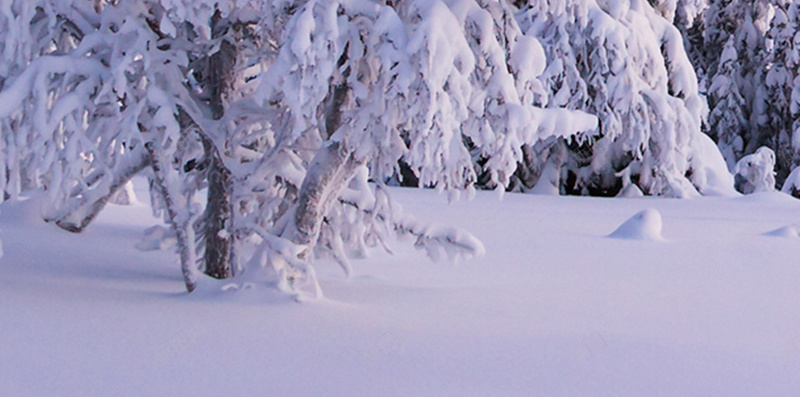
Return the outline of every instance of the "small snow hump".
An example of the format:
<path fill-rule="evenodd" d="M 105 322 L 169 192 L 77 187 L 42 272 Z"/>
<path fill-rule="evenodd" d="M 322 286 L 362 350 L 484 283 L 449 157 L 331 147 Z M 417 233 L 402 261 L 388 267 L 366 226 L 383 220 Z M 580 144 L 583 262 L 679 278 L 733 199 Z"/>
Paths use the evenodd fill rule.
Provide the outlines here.
<path fill-rule="evenodd" d="M 784 237 L 793 238 L 800 237 L 800 233 L 798 233 L 797 226 L 785 226 L 762 234 L 766 236 L 777 237 Z"/>
<path fill-rule="evenodd" d="M 659 212 L 654 209 L 650 208 L 639 212 L 627 220 L 607 237 L 614 238 L 648 241 L 664 241 L 662 235 L 662 218 Z"/>

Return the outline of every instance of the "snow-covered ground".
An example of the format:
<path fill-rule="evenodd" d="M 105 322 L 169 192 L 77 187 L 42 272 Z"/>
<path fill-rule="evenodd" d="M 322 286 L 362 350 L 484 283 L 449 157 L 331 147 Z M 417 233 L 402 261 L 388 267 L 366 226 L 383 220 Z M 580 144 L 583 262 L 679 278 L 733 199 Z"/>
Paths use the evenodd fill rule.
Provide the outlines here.
<path fill-rule="evenodd" d="M 157 223 L 145 206 L 110 206 L 83 235 L 73 235 L 37 221 L 28 204 L 7 203 L 0 206 L 0 234 L 6 255 L 0 260 L 0 396 L 184 396 L 256 395 L 271 396 L 793 396 L 800 390 L 800 246 L 795 226 L 800 220 L 800 202 L 778 192 L 734 198 L 674 199 L 607 199 L 506 194 L 500 202 L 495 193 L 479 193 L 474 200 L 447 204 L 444 197 L 430 191 L 396 189 L 394 193 L 408 211 L 428 221 L 458 226 L 473 232 L 486 244 L 486 256 L 462 264 L 433 263 L 408 243 L 394 242 L 394 255 L 376 252 L 368 259 L 354 261 L 355 274 L 348 281 L 336 264 L 316 265 L 326 298 L 301 304 L 265 285 L 234 291 L 218 291 L 220 285 L 202 285 L 199 293 L 185 294 L 176 255 L 167 251 L 142 252 L 134 248 L 145 228 Z M 607 237 L 638 212 L 651 208 L 613 236 Z"/>

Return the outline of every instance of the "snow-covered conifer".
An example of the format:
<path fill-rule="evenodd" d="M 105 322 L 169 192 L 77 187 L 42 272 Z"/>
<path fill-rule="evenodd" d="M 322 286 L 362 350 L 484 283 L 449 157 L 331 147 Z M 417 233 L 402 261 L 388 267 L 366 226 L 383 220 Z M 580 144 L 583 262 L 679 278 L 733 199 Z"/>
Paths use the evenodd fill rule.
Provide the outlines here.
<path fill-rule="evenodd" d="M 571 160 L 568 164 L 567 189 L 578 193 L 615 194 L 623 185 L 622 175 L 628 175 L 646 194 L 676 196 L 693 195 L 708 188 L 691 179 L 692 170 L 703 168 L 702 162 L 712 160 L 691 156 L 705 112 L 694 70 L 687 57 L 679 31 L 646 1 L 605 1 L 597 2 L 572 0 L 553 5 L 545 1 L 532 1 L 518 16 L 526 33 L 538 37 L 545 47 L 549 63 L 545 73 L 550 90 L 550 103 L 563 104 L 594 114 L 601 120 L 601 137 L 596 141 L 574 141 L 570 143 Z M 658 2 L 671 18 L 675 2 Z M 631 172 L 621 174 L 628 167 Z"/>
<path fill-rule="evenodd" d="M 769 53 L 765 60 L 765 64 L 758 87 L 756 99 L 754 106 L 754 133 L 750 140 L 750 146 L 761 145 L 767 145 L 775 151 L 776 157 L 776 171 L 778 183 L 780 186 L 798 159 L 792 144 L 793 135 L 791 105 L 791 99 L 794 81 L 798 74 L 797 70 L 798 66 L 792 58 L 794 37 L 797 32 L 791 25 L 783 7 L 776 7 L 767 36 L 770 42 Z"/>
<path fill-rule="evenodd" d="M 789 101 L 789 110 L 793 122 L 791 128 L 792 167 L 795 168 L 800 164 L 800 3 L 796 2 L 791 2 L 787 11 L 787 20 L 786 29 L 789 33 L 782 36 L 789 38 L 788 52 L 785 56 L 788 69 L 793 72 L 793 79 L 791 82 L 791 91 Z"/>
<path fill-rule="evenodd" d="M 708 0 L 677 0 L 674 22 L 677 27 L 682 31 L 686 30 L 690 27 L 694 25 L 698 18 L 702 19 L 703 12 L 708 8 Z"/>
<path fill-rule="evenodd" d="M 708 8 L 708 0 L 678 0 L 675 16 L 674 23 L 684 37 L 684 45 L 689 59 L 696 71 L 700 93 L 705 93 L 709 83 L 706 78 L 705 59 L 705 14 Z"/>
<path fill-rule="evenodd" d="M 715 104 L 708 117 L 709 131 L 710 135 L 715 138 L 728 166 L 732 170 L 738 159 L 742 157 L 744 146 L 743 136 L 749 129 L 749 123 L 746 113 L 746 103 L 739 90 L 740 86 L 738 82 L 741 78 L 739 71 L 739 62 L 734 43 L 734 39 L 732 35 L 725 45 L 725 49 L 722 54 L 717 73 L 715 73 L 708 91 L 710 102 Z"/>

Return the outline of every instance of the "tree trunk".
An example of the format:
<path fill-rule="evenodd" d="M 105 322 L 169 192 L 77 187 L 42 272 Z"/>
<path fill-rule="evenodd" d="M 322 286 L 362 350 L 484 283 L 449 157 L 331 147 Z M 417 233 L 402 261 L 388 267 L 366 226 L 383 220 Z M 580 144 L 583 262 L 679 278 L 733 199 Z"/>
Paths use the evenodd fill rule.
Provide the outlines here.
<path fill-rule="evenodd" d="M 208 276 L 220 279 L 232 278 L 235 274 L 234 261 L 234 235 L 232 231 L 233 214 L 232 191 L 232 174 L 225 166 L 218 149 L 211 139 L 192 119 L 184 109 L 179 107 L 178 120 L 182 131 L 195 131 L 202 141 L 205 156 L 208 162 L 207 179 L 208 183 L 206 208 L 202 224 L 204 241 L 204 271 Z"/>
<path fill-rule="evenodd" d="M 315 156 L 308 168 L 300 190 L 294 220 L 294 227 L 289 238 L 296 244 L 303 245 L 309 247 L 300 255 L 307 256 L 318 239 L 322 222 L 329 207 L 337 198 L 346 181 L 360 164 L 344 142 L 333 141 L 326 144 Z M 344 81 L 339 84 L 332 86 L 328 96 L 330 103 L 326 117 L 325 131 L 328 139 L 342 126 L 342 114 L 349 92 L 350 88 Z M 347 59 L 345 49 L 337 65 L 342 68 Z M 348 67 L 343 73 L 345 79 L 350 71 Z"/>
<path fill-rule="evenodd" d="M 185 197 L 181 194 L 178 178 L 168 176 L 169 169 L 165 167 L 158 151 L 150 141 L 144 145 L 150 155 L 150 162 L 154 175 L 155 182 L 162 195 L 167 210 L 167 221 L 175 232 L 179 251 L 182 272 L 187 291 L 191 292 L 195 289 L 198 276 L 194 233 L 188 200 L 183 201 Z"/>
<path fill-rule="evenodd" d="M 216 152 L 215 148 L 206 147 L 206 155 L 211 154 L 208 172 L 208 192 L 205 216 L 205 250 L 204 254 L 205 274 L 218 279 L 223 279 L 233 277 L 235 272 L 234 265 L 234 235 L 230 232 L 233 220 L 232 201 L 232 174 L 224 165 Z"/>
<path fill-rule="evenodd" d="M 211 110 L 213 119 L 217 120 L 223 117 L 225 111 L 224 107 L 223 98 L 234 75 L 234 71 L 236 60 L 236 48 L 227 40 L 221 40 L 219 51 L 211 55 L 208 60 L 208 78 L 203 85 L 209 96 L 209 106 Z"/>
<path fill-rule="evenodd" d="M 234 277 L 234 236 L 232 232 L 233 213 L 232 198 L 232 175 L 223 162 L 218 149 L 204 131 L 196 128 L 202 140 L 206 157 L 209 163 L 208 174 L 208 192 L 206 209 L 204 217 L 203 232 L 205 243 L 204 255 L 205 275 L 219 279 Z M 208 58 L 207 80 L 202 83 L 207 92 L 212 119 L 218 120 L 222 118 L 225 112 L 223 98 L 234 75 L 233 71 L 236 61 L 236 48 L 228 40 L 222 39 L 219 50 Z M 215 18 L 220 18 L 217 12 Z"/>
<path fill-rule="evenodd" d="M 318 152 L 308 169 L 301 187 L 294 219 L 295 227 L 290 239 L 296 244 L 312 247 L 318 238 L 322 222 L 328 209 L 338 196 L 346 181 L 360 164 L 341 142 L 332 142 Z"/>

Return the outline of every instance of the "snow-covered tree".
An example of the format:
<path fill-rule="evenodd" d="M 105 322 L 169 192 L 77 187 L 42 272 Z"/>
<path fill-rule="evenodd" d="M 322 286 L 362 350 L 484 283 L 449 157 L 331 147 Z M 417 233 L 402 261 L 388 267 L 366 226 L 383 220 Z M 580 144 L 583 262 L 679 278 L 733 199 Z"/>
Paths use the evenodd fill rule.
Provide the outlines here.
<path fill-rule="evenodd" d="M 570 160 L 567 164 L 566 189 L 583 194 L 616 194 L 628 180 L 634 183 L 645 193 L 654 195 L 683 196 L 696 194 L 696 188 L 702 192 L 708 187 L 693 177 L 698 169 L 712 169 L 725 174 L 724 166 L 703 164 L 712 160 L 691 155 L 703 144 L 700 128 L 705 112 L 704 102 L 698 92 L 698 85 L 694 70 L 686 55 L 681 34 L 671 23 L 675 10 L 675 2 L 656 2 L 659 12 L 648 1 L 571 1 L 563 2 L 531 1 L 518 17 L 526 33 L 539 38 L 545 48 L 549 64 L 544 76 L 550 92 L 549 103 L 586 111 L 597 116 L 601 124 L 600 137 L 594 140 L 569 142 Z"/>
<path fill-rule="evenodd" d="M 744 148 L 743 136 L 749 131 L 749 122 L 746 112 L 746 103 L 739 90 L 741 86 L 738 81 L 743 77 L 739 74 L 739 62 L 734 44 L 734 39 L 732 35 L 727 42 L 721 58 L 718 71 L 714 76 L 708 91 L 709 101 L 715 104 L 708 117 L 708 127 L 710 135 L 716 137 L 718 145 L 726 161 L 728 168 L 732 170 L 737 160 L 741 158 Z"/>
<path fill-rule="evenodd" d="M 773 149 L 776 155 L 776 167 L 777 179 L 780 185 L 800 159 L 797 155 L 797 151 L 792 145 L 793 134 L 791 102 L 794 81 L 798 74 L 798 65 L 792 55 L 794 42 L 794 36 L 798 33 L 797 29 L 792 27 L 784 8 L 779 6 L 775 8 L 775 14 L 771 21 L 767 37 L 769 41 L 769 54 L 766 59 L 765 69 L 762 73 L 755 105 L 755 134 L 750 140 L 752 145 L 767 145 Z"/>
<path fill-rule="evenodd" d="M 758 0 L 752 1 L 712 0 L 704 14 L 703 52 L 696 62 L 698 73 L 705 76 L 708 84 L 708 102 L 712 112 L 705 130 L 719 145 L 730 168 L 746 154 L 753 153 L 761 146 L 768 146 L 777 153 L 777 181 L 780 186 L 792 167 L 797 162 L 793 142 L 793 118 L 791 98 L 794 82 L 797 75 L 797 64 L 794 58 L 794 38 L 797 32 L 796 23 L 792 22 L 793 11 L 797 6 L 785 0 Z"/>
<path fill-rule="evenodd" d="M 704 34 L 706 21 L 705 14 L 708 8 L 708 0 L 678 0 L 676 8 L 675 17 L 673 23 L 679 30 L 684 38 L 684 46 L 687 52 L 687 56 L 694 67 L 697 76 L 700 93 L 705 93 L 709 83 L 706 77 L 707 73 L 705 67 L 705 55 L 706 51 Z"/>
<path fill-rule="evenodd" d="M 543 51 L 536 40 L 521 34 L 505 3 L 465 1 L 416 1 L 390 7 L 361 2 L 308 2 L 290 24 L 291 36 L 271 70 L 278 71 L 262 85 L 259 96 L 268 104 L 275 104 L 287 124 L 282 130 L 296 133 L 312 130 L 322 148 L 311 161 L 301 186 L 299 204 L 278 234 L 303 251 L 328 246 L 334 258 L 344 263 L 339 222 L 321 222 L 320 213 L 334 211 L 343 214 L 354 209 L 377 215 L 381 212 L 371 208 L 381 201 L 371 195 L 376 188 L 362 191 L 360 200 L 336 196 L 346 178 L 365 165 L 372 180 L 383 181 L 397 173 L 400 158 L 417 174 L 421 185 L 445 189 L 470 189 L 477 176 L 472 162 L 475 153 L 485 159 L 485 170 L 495 185 L 506 185 L 522 157 L 521 146 L 547 137 L 596 129 L 596 119 L 585 114 L 563 110 L 546 110 L 535 106 L 539 73 L 543 67 Z M 273 257 L 288 257 L 269 239 L 262 249 Z M 419 234 L 418 226 L 411 227 L 402 222 L 394 224 L 394 229 Z M 365 179 L 353 186 L 367 186 Z M 281 268 L 293 273 L 292 266 Z M 305 193 L 310 201 L 302 201 Z"/>
<path fill-rule="evenodd" d="M 741 1 L 737 0 L 710 0 L 705 15 L 704 45 L 705 49 L 705 68 L 710 82 L 718 69 L 724 48 L 730 36 L 734 36 L 734 43 L 741 66 L 741 71 L 745 85 L 742 90 L 746 97 L 753 97 L 755 87 L 754 78 L 762 65 L 765 55 L 765 38 L 773 12 L 768 0 Z"/>
<path fill-rule="evenodd" d="M 703 56 L 701 60 L 701 64 L 698 68 L 702 70 L 710 83 L 717 72 L 726 45 L 743 23 L 744 17 L 744 13 L 743 2 L 736 0 L 709 0 L 707 9 L 703 16 L 704 23 L 703 38 Z M 739 46 L 734 37 L 734 47 L 737 51 L 737 58 Z M 710 107 L 713 108 L 715 103 L 709 102 Z"/>
<path fill-rule="evenodd" d="M 24 191 L 41 190 L 46 197 L 45 216 L 66 230 L 81 232 L 128 179 L 144 171 L 150 178 L 154 211 L 162 213 L 176 236 L 187 290 L 195 288 L 200 268 L 213 277 L 226 278 L 247 266 L 274 268 L 280 288 L 297 293 L 321 293 L 311 262 L 315 256 L 332 256 L 349 274 L 351 253 L 365 254 L 368 246 L 384 244 L 389 231 L 412 235 L 430 255 L 469 256 L 482 253 L 482 245 L 466 232 L 426 225 L 399 211 L 381 183 L 399 172 L 398 160 L 405 162 L 424 185 L 451 191 L 470 190 L 477 177 L 473 157 L 484 158 L 484 170 L 496 186 L 507 186 L 525 147 L 544 140 L 598 130 L 595 116 L 558 107 L 543 108 L 547 97 L 539 76 L 544 70 L 545 54 L 537 38 L 523 34 L 506 2 L 466 0 L 383 3 L 365 0 L 319 1 L 149 1 L 72 3 L 53 0 L 38 0 L 37 4 L 10 1 L 0 30 L 16 40 L 2 49 L 10 54 L 3 60 L 0 117 L 4 138 L 3 165 L 11 176 L 1 188 L 12 198 Z"/>
<path fill-rule="evenodd" d="M 36 4 L 8 1 L 15 25 L 7 24 L 16 53 L 6 59 L 5 89 L 0 93 L 5 140 L 15 142 L 4 149 L 11 179 L 2 188 L 11 197 L 26 189 L 39 188 L 47 195 L 44 217 L 69 231 L 80 232 L 129 179 L 148 167 L 151 171 L 155 212 L 163 211 L 178 236 L 183 272 L 190 290 L 197 274 L 197 253 L 195 249 L 195 228 L 202 232 L 199 248 L 205 252 L 204 270 L 215 277 L 227 277 L 232 271 L 230 260 L 218 256 L 230 254 L 232 241 L 221 242 L 224 226 L 214 218 L 227 217 L 231 210 L 220 209 L 218 180 L 227 173 L 221 161 L 218 138 L 199 126 L 206 119 L 219 119 L 222 100 L 237 91 L 227 89 L 233 85 L 233 57 L 250 41 L 252 19 L 242 19 L 232 10 L 215 9 L 212 4 L 196 3 L 190 8 L 178 2 L 80 3 L 41 1 Z M 209 203 L 204 211 L 195 211 L 192 196 L 207 186 Z M 213 79 L 199 74 L 212 70 Z M 190 166 L 202 162 L 203 170 Z"/>
<path fill-rule="evenodd" d="M 682 31 L 684 31 L 695 24 L 698 19 L 702 19 L 702 15 L 708 7 L 708 0 L 677 0 L 674 21 L 675 25 Z"/>
<path fill-rule="evenodd" d="M 796 198 L 800 198 L 800 167 L 795 167 L 790 173 L 785 180 L 781 188 L 781 192 L 788 194 Z"/>
<path fill-rule="evenodd" d="M 648 0 L 655 10 L 666 19 L 673 22 L 683 33 L 689 28 L 708 6 L 707 0 Z"/>
<path fill-rule="evenodd" d="M 793 121 L 791 129 L 792 166 L 794 168 L 800 165 L 800 3 L 796 2 L 791 2 L 788 8 L 787 17 L 786 29 L 788 33 L 782 33 L 783 37 L 789 38 L 788 52 L 785 56 L 788 69 L 794 72 L 791 84 L 792 88 L 791 92 L 789 109 Z"/>

